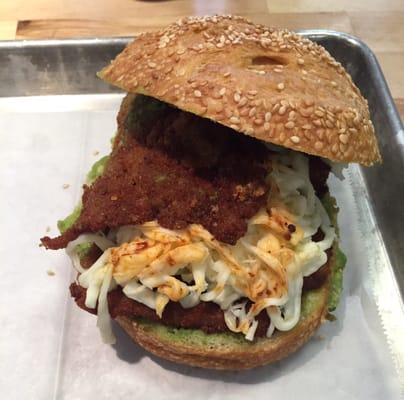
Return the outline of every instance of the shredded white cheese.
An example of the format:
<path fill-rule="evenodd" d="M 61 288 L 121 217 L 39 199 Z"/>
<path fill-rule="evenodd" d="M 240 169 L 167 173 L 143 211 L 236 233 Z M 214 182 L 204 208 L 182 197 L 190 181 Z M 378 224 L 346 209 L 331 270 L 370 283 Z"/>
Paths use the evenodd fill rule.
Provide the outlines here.
<path fill-rule="evenodd" d="M 325 211 L 310 182 L 308 160 L 304 155 L 294 152 L 286 152 L 273 156 L 272 169 L 268 177 L 271 184 L 267 205 L 249 220 L 248 229 L 245 235 L 233 246 L 219 242 L 202 226 L 193 224 L 180 231 L 174 231 L 163 228 L 154 220 L 141 225 L 122 227 L 108 235 L 108 239 L 100 235 L 83 235 L 69 244 L 67 251 L 80 275 L 78 284 L 87 289 L 86 306 L 95 308 L 98 300 L 98 324 L 104 340 L 111 343 L 113 339 L 107 301 L 107 292 L 118 285 L 122 286 L 124 295 L 154 309 L 161 318 L 168 301 L 180 302 L 184 308 L 193 307 L 201 301 L 217 303 L 224 312 L 225 323 L 232 332 L 242 332 L 247 340 L 253 340 L 258 324 L 256 316 L 265 309 L 271 320 L 267 333 L 269 338 L 275 330 L 286 331 L 292 329 L 300 319 L 303 278 L 316 272 L 327 260 L 326 250 L 331 247 L 335 237 L 335 232 Z M 96 243 L 104 252 L 89 270 L 84 270 L 78 261 L 77 244 L 90 241 Z M 313 243 L 312 237 L 321 228 L 325 239 Z"/>

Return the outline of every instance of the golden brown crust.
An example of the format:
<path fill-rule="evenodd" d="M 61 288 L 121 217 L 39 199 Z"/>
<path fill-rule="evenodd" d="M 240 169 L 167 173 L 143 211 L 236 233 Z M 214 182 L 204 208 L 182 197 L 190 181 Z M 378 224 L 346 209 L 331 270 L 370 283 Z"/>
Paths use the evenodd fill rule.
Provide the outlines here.
<path fill-rule="evenodd" d="M 177 363 L 206 368 L 228 370 L 240 370 L 253 368 L 274 362 L 287 357 L 306 343 L 316 331 L 327 313 L 328 284 L 321 289 L 321 299 L 316 306 L 315 310 L 308 316 L 300 321 L 296 327 L 287 332 L 278 332 L 273 337 L 261 339 L 247 346 L 243 345 L 236 349 L 234 345 L 229 348 L 225 346 L 219 347 L 200 346 L 190 345 L 185 342 L 168 340 L 157 334 L 141 323 L 122 316 L 117 317 L 116 320 L 132 339 L 148 351 L 160 357 Z"/>
<path fill-rule="evenodd" d="M 241 17 L 223 16 L 202 17 L 192 17 L 184 19 L 159 32 L 143 34 L 133 42 L 108 66 L 98 74 L 103 79 L 129 92 L 140 93 L 154 97 L 188 111 L 213 120 L 259 139 L 296 150 L 342 162 L 359 162 L 365 165 L 370 165 L 381 160 L 367 103 L 342 66 L 322 47 L 292 32 L 256 25 Z"/>

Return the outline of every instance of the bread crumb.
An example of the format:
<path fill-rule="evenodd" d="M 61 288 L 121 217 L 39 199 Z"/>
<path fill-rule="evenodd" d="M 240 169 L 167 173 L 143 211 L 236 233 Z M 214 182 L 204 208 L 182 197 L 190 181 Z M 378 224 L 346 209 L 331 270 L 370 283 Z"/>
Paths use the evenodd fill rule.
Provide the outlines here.
<path fill-rule="evenodd" d="M 98 149 L 97 151 L 96 149 L 93 153 L 94 156 L 97 156 L 99 153 Z"/>
<path fill-rule="evenodd" d="M 316 334 L 315 339 L 320 340 L 325 340 L 325 336 L 320 334 L 321 335 L 317 335 Z"/>
<path fill-rule="evenodd" d="M 66 184 L 63 184 L 62 188 L 63 186 L 63 189 L 66 189 L 70 187 L 70 184 L 64 183 Z"/>
<path fill-rule="evenodd" d="M 46 233 L 50 232 L 51 229 L 50 226 L 47 226 L 46 229 Z"/>
<path fill-rule="evenodd" d="M 48 276 L 54 276 L 55 274 L 55 272 L 54 271 L 49 269 L 49 270 L 46 271 Z"/>

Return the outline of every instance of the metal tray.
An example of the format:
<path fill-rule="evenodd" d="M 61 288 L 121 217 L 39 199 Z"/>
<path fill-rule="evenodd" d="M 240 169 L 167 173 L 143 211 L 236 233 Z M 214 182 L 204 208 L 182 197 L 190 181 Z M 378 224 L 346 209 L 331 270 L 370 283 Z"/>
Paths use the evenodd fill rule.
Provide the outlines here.
<path fill-rule="evenodd" d="M 331 31 L 319 30 L 315 31 L 304 31 L 300 33 L 324 46 L 338 60 L 344 65 L 368 101 L 384 161 L 382 165 L 371 168 L 354 167 L 350 170 L 349 177 L 361 226 L 361 233 L 368 260 L 370 275 L 369 285 L 374 295 L 383 327 L 401 382 L 404 383 L 403 326 L 404 269 L 404 173 L 404 130 L 379 65 L 373 53 L 363 42 L 349 35 Z M 86 39 L 0 42 L 0 119 L 2 113 L 24 109 L 38 110 L 52 103 L 57 105 L 52 108 L 57 109 L 58 98 L 63 98 L 65 108 L 83 98 L 83 108 L 89 107 L 93 110 L 103 110 L 102 94 L 118 99 L 120 91 L 110 87 L 96 77 L 95 72 L 99 70 L 124 48 L 130 38 Z M 61 398 L 58 389 L 56 385 L 53 398 Z M 58 315 L 63 325 L 67 317 Z M 61 288 L 69 277 L 65 275 Z M 65 356 L 59 354 L 58 362 Z"/>

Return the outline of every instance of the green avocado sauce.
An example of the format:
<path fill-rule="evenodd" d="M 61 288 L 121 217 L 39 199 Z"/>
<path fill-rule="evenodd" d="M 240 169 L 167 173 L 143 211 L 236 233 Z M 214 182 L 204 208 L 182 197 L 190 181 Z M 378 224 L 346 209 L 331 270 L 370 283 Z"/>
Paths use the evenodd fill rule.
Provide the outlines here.
<path fill-rule="evenodd" d="M 87 175 L 86 182 L 87 185 L 91 185 L 95 182 L 98 177 L 102 175 L 105 169 L 109 156 L 105 156 L 101 158 L 101 159 L 94 163 Z M 59 230 L 62 234 L 74 224 L 80 216 L 82 208 L 82 204 L 80 202 L 74 209 L 71 214 L 62 220 L 58 220 L 57 225 Z"/>
<path fill-rule="evenodd" d="M 105 169 L 109 156 L 104 156 L 96 162 L 93 165 L 87 175 L 86 180 L 86 185 L 91 185 L 95 182 L 98 177 L 102 175 Z M 82 207 L 81 201 L 68 216 L 62 220 L 57 221 L 57 226 L 61 234 L 62 234 L 74 224 L 78 219 L 81 213 Z M 83 257 L 91 247 L 93 243 L 84 243 L 77 246 L 78 253 L 79 257 Z"/>
<path fill-rule="evenodd" d="M 328 310 L 331 312 L 335 310 L 339 302 L 343 287 L 343 271 L 347 261 L 346 257 L 339 247 L 338 242 L 334 244 L 334 263 L 333 268 L 331 272 L 330 285 L 330 289 L 328 301 Z M 338 236 L 339 232 L 337 221 L 338 208 L 336 205 L 336 201 L 333 197 L 328 194 L 326 194 L 322 200 L 323 205 L 326 210 L 332 224 L 335 228 Z"/>

